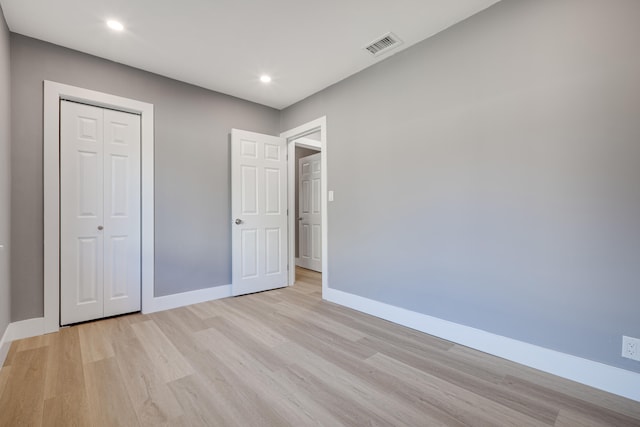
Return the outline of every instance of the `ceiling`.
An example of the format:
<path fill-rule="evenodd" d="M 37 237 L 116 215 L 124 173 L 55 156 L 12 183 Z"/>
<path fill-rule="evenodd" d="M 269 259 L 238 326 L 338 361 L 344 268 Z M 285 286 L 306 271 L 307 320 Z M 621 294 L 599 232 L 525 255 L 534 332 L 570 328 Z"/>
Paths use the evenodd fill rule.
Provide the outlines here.
<path fill-rule="evenodd" d="M 84 52 L 209 89 L 280 109 L 288 106 L 447 28 L 488 7 L 499 0 L 193 0 L 0 0 L 10 31 Z M 405 43 L 388 53 L 375 57 L 362 48 L 387 32 L 395 33 Z M 125 31 L 113 32 L 104 23 L 110 18 L 124 23 Z M 273 79 L 270 84 L 260 83 L 259 76 L 269 74 Z"/>

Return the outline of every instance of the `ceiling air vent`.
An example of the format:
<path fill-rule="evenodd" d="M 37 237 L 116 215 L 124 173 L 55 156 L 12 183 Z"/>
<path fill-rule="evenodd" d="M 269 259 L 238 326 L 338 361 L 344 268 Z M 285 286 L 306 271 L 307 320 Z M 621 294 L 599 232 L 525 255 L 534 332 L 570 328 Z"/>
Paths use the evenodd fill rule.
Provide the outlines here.
<path fill-rule="evenodd" d="M 391 33 L 387 33 L 380 38 L 372 42 L 364 48 L 368 51 L 374 56 L 378 56 L 389 51 L 403 43 L 395 34 Z"/>

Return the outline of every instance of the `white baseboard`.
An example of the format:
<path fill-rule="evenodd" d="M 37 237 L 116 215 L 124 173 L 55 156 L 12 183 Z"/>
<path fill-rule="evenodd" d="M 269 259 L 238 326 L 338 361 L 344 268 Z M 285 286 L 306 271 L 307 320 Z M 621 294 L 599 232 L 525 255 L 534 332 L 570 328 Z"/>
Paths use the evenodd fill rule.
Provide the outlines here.
<path fill-rule="evenodd" d="M 11 323 L 8 326 L 0 342 L 0 367 L 3 364 L 9 349 L 11 342 L 17 340 L 45 334 L 44 325 L 44 318 L 40 317 Z"/>
<path fill-rule="evenodd" d="M 44 316 L 39 318 L 34 318 L 16 322 L 11 323 L 8 328 L 9 341 L 13 341 L 21 339 L 28 338 L 44 334 Z"/>
<path fill-rule="evenodd" d="M 167 310 L 184 306 L 228 297 L 232 296 L 232 292 L 231 285 L 224 285 L 211 288 L 208 288 L 170 295 L 158 297 L 154 297 L 149 307 L 143 307 L 142 313 L 147 314 L 159 311 Z"/>
<path fill-rule="evenodd" d="M 548 349 L 520 341 L 401 308 L 337 290 L 328 288 L 323 294 L 324 299 L 380 318 L 490 354 L 574 381 L 640 402 L 640 374 L 582 358 Z"/>

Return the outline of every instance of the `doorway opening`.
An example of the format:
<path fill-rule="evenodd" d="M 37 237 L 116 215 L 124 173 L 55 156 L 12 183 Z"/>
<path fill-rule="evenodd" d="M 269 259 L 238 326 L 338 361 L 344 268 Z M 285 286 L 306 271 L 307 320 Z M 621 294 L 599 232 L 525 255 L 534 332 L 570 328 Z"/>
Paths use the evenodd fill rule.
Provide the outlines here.
<path fill-rule="evenodd" d="M 328 232 L 327 209 L 328 196 L 327 181 L 327 132 L 326 117 L 322 117 L 282 133 L 280 136 L 286 139 L 288 154 L 288 208 L 289 214 L 288 218 L 289 254 L 289 285 L 294 285 L 296 281 L 296 273 L 303 275 L 304 271 L 297 267 L 301 248 L 300 244 L 301 236 L 299 232 L 302 222 L 300 212 L 300 200 L 296 184 L 299 180 L 300 157 L 304 153 L 303 149 L 309 149 L 320 153 L 319 172 L 319 188 L 317 192 L 319 196 L 319 225 L 316 221 L 316 234 L 319 238 L 316 244 L 316 258 L 319 258 L 318 266 L 321 273 L 322 293 L 328 288 Z M 311 224 L 307 223 L 310 237 L 313 230 Z M 298 250 L 298 256 L 296 256 L 296 246 Z M 318 273 L 313 272 L 317 278 Z M 309 191 L 309 196 L 314 192 Z M 308 185 L 314 185 L 310 181 Z"/>
<path fill-rule="evenodd" d="M 322 154 L 320 148 L 302 144 L 306 139 L 319 136 L 319 132 L 295 141 L 295 159 L 296 165 L 295 189 L 294 194 L 296 198 L 295 207 L 295 215 L 296 219 L 295 226 L 296 233 L 295 258 L 295 266 L 321 273 L 321 199 L 321 175 L 320 166 Z"/>

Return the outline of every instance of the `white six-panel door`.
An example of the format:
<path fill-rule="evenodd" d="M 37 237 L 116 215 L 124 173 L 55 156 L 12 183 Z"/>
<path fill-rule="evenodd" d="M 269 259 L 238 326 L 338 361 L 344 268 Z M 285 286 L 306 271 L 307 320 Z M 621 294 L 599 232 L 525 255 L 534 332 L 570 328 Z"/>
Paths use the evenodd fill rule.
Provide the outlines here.
<path fill-rule="evenodd" d="M 61 230 L 61 325 L 140 310 L 140 268 L 140 118 L 136 115 L 61 100 L 60 146 Z"/>
<path fill-rule="evenodd" d="M 288 249 L 287 244 L 287 160 L 286 141 L 282 138 L 234 129 L 232 133 L 231 162 L 232 235 L 232 287 L 233 295 L 241 295 L 286 286 L 288 277 L 287 270 Z"/>
<path fill-rule="evenodd" d="M 321 217 L 321 153 L 299 158 L 299 193 L 298 197 L 299 205 L 299 253 L 298 266 L 320 272 L 322 268 Z"/>

